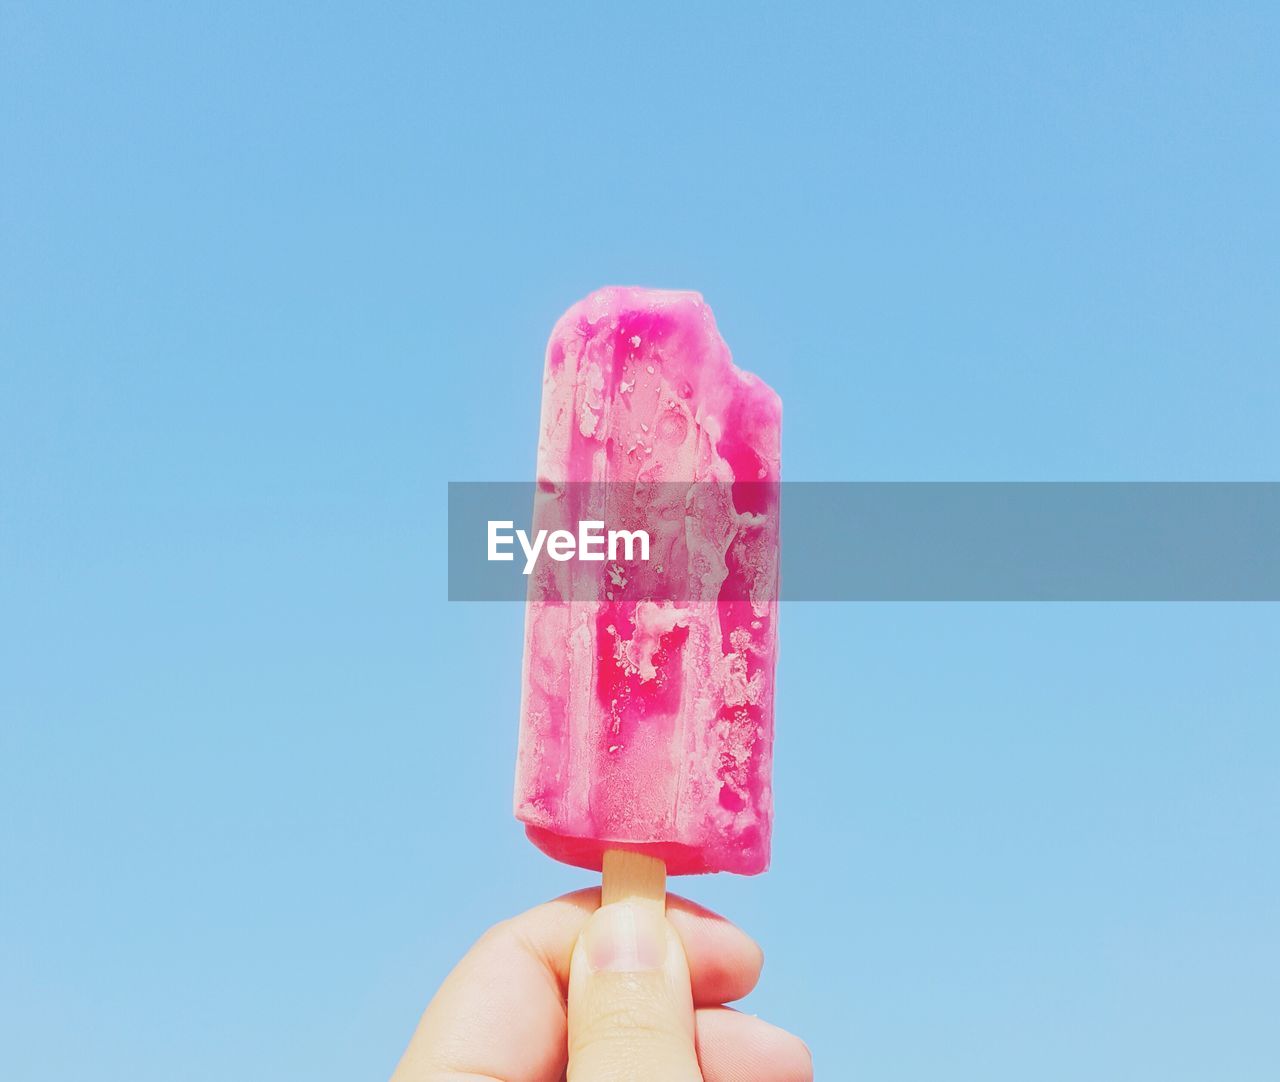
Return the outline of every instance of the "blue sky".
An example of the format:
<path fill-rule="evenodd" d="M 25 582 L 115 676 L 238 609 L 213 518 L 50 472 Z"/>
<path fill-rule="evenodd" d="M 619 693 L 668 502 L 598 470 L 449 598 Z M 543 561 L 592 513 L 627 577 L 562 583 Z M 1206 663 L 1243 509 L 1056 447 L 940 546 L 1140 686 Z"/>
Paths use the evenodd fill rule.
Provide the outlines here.
<path fill-rule="evenodd" d="M 533 468 L 542 345 L 558 313 L 598 284 L 635 283 L 703 291 L 737 357 L 782 393 L 786 477 L 816 480 L 1276 480 L 1280 459 L 1280 90 L 1273 5 L 471 5 L 28 5 L 0 4 L 0 1075 L 13 1082 L 381 1078 L 388 1075 L 422 1006 L 453 959 L 490 922 L 591 879 L 534 851 L 510 816 L 520 654 L 519 606 L 445 603 L 445 482 L 528 479 Z M 677 888 L 733 917 L 761 939 L 769 961 L 750 1008 L 804 1035 L 823 1079 L 1251 1082 L 1274 1077 L 1280 992 L 1280 615 L 1274 605 L 788 605 L 782 617 L 774 868 L 762 879 L 693 879 Z"/>

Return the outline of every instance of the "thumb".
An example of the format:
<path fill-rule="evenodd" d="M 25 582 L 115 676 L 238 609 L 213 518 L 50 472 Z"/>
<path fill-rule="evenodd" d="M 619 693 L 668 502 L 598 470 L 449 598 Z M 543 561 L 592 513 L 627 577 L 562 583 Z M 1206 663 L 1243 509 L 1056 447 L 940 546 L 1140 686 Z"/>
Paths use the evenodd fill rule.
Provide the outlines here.
<path fill-rule="evenodd" d="M 606 905 L 593 914 L 575 946 L 571 964 L 568 1003 L 569 1058 L 567 1080 L 573 1082 L 703 1082 L 696 1057 L 694 1013 L 688 965 L 682 943 L 665 916 L 661 903 L 636 899 Z"/>

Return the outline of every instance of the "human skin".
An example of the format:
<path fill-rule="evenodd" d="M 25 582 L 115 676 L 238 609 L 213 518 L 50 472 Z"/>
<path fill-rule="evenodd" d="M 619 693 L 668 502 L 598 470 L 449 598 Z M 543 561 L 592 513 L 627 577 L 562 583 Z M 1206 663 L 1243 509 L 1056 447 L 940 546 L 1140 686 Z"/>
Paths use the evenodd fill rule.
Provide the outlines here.
<path fill-rule="evenodd" d="M 750 993 L 759 976 L 764 956 L 752 939 L 723 918 L 677 896 L 668 896 L 666 918 L 637 914 L 623 903 L 601 908 L 599 890 L 569 894 L 496 925 L 482 936 L 444 981 L 424 1014 L 391 1082 L 649 1082 L 810 1082 L 813 1077 L 810 1055 L 800 1039 L 762 1020 L 724 1006 Z"/>

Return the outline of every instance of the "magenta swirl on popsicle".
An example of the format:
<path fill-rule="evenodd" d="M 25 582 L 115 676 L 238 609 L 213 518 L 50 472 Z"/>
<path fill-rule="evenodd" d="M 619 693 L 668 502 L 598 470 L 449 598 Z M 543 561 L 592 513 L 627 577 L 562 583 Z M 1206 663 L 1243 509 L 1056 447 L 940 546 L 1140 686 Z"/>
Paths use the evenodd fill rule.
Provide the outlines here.
<path fill-rule="evenodd" d="M 605 287 L 573 306 L 556 324 L 548 345 L 544 372 L 534 525 L 588 517 L 650 532 L 651 558 L 644 565 L 543 561 L 531 576 L 527 609 L 515 810 L 533 842 L 557 860 L 599 870 L 606 850 L 625 850 L 661 859 L 670 874 L 713 872 L 759 873 L 768 866 L 773 811 L 771 781 L 777 625 L 781 403 L 776 393 L 756 376 L 738 369 L 699 293 Z"/>

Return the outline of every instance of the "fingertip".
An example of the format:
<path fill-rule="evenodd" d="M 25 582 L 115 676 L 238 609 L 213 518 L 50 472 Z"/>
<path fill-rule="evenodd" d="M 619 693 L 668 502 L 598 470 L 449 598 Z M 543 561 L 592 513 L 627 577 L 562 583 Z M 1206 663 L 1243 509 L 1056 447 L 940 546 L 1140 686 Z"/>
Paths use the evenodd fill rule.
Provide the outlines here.
<path fill-rule="evenodd" d="M 677 896 L 668 896 L 667 915 L 684 943 L 691 973 L 695 1002 L 700 1005 L 716 1005 L 742 998 L 754 988 L 759 978 L 764 958 L 762 948 L 753 938 L 721 915 Z"/>
<path fill-rule="evenodd" d="M 698 1052 L 705 1082 L 739 1082 L 743 1079 L 767 1078 L 771 1082 L 812 1082 L 814 1076 L 812 1055 L 807 1045 L 795 1035 L 762 1019 L 723 1007 L 698 1009 L 696 1019 Z"/>

